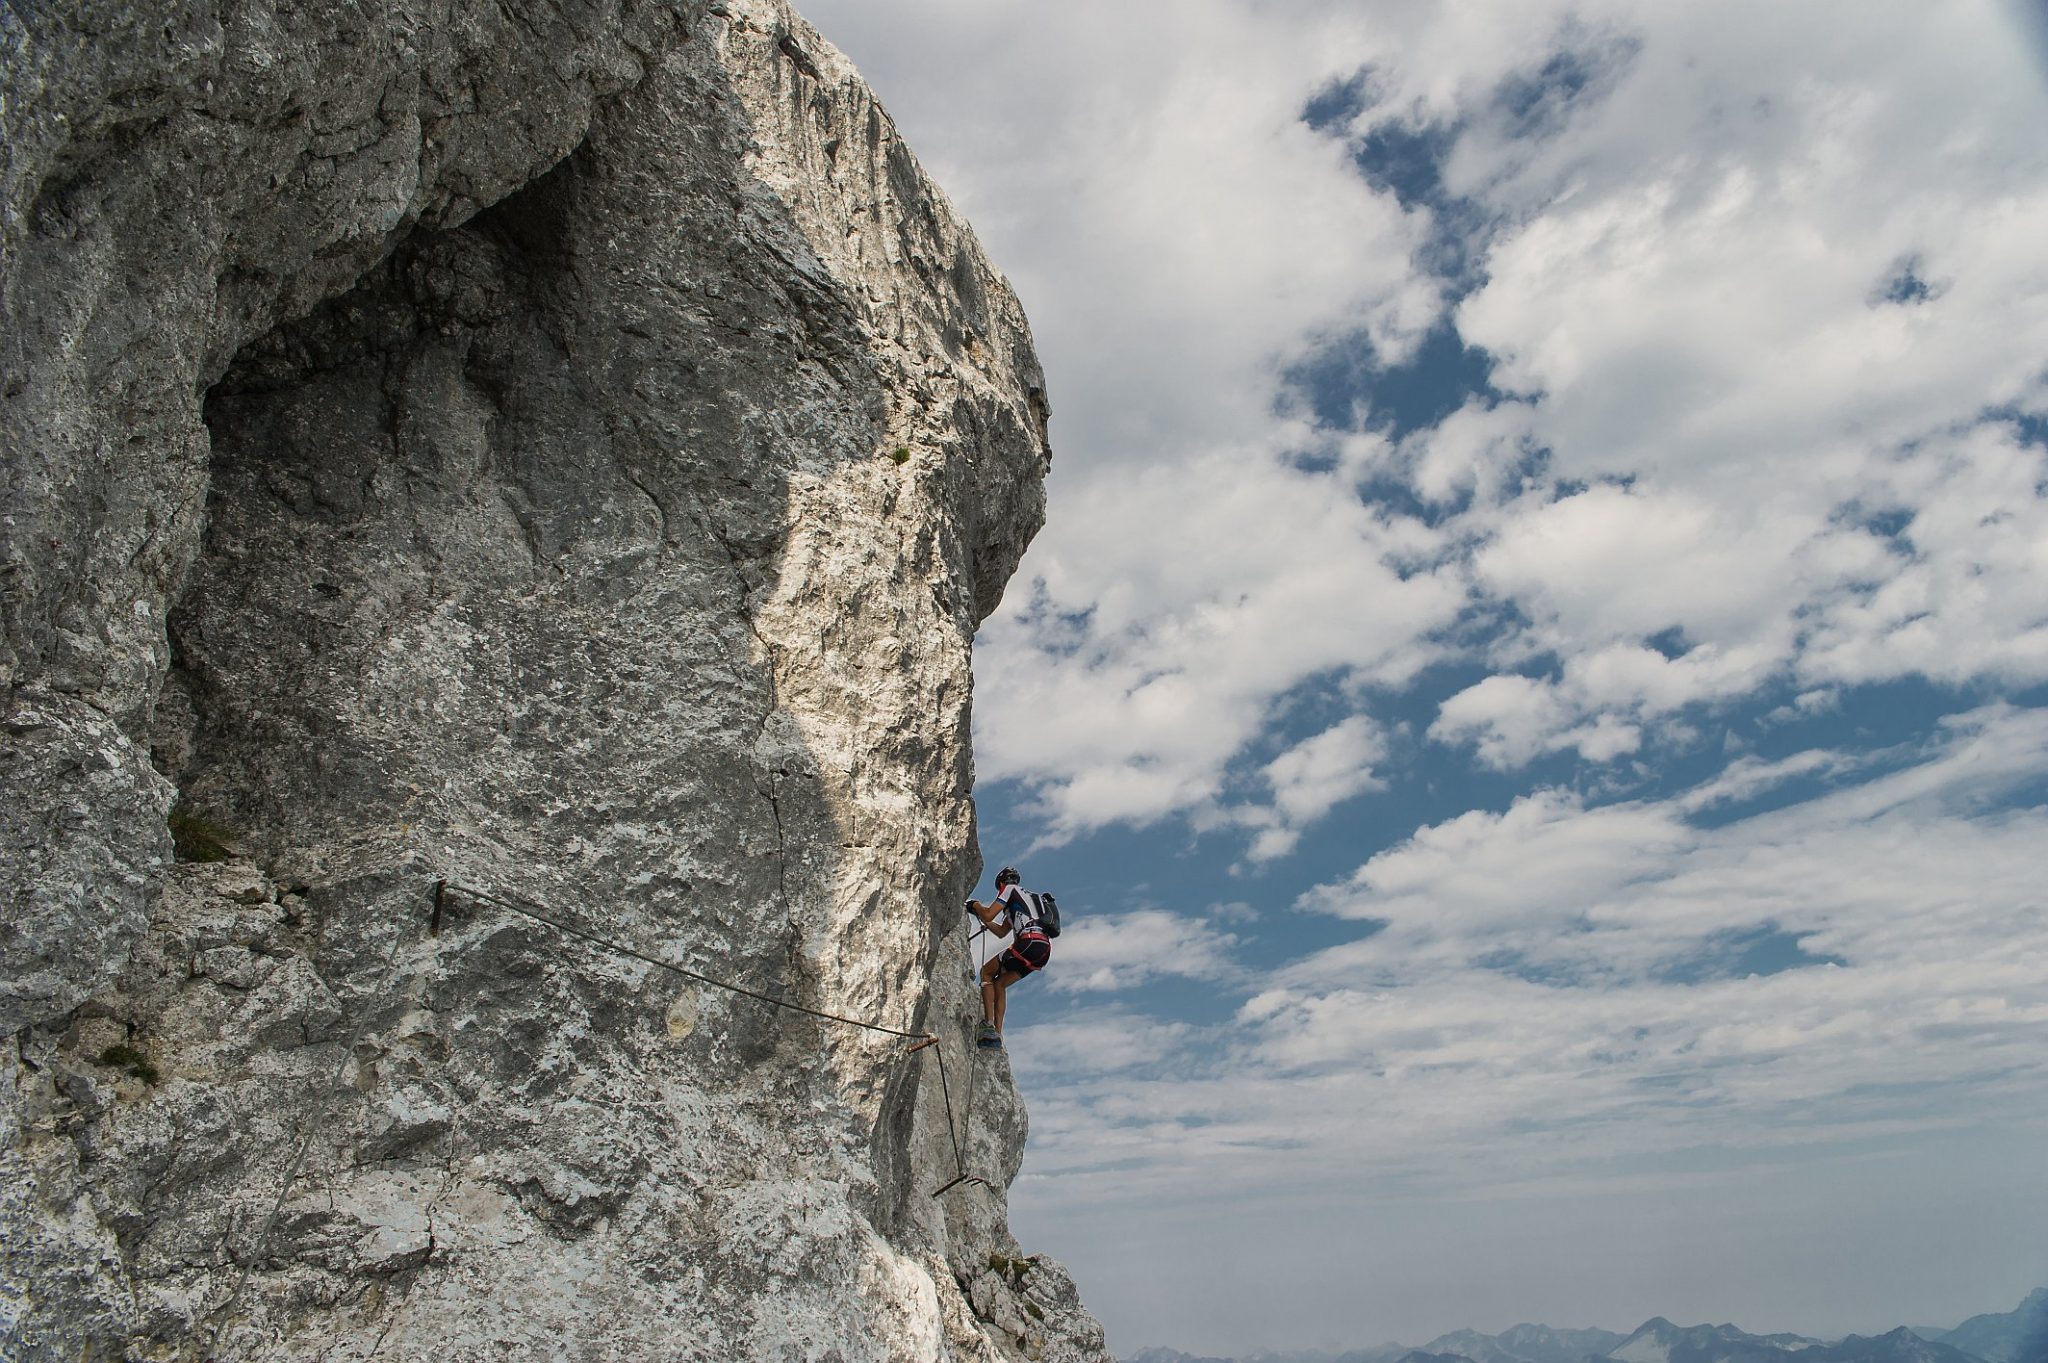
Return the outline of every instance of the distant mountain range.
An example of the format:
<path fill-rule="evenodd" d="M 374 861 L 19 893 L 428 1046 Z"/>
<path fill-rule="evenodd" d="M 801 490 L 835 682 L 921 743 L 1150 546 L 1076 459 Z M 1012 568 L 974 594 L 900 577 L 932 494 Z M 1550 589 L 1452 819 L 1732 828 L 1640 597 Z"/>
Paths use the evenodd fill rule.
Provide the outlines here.
<path fill-rule="evenodd" d="M 1262 1351 L 1237 1359 L 1194 1356 L 1166 1348 L 1148 1348 L 1123 1358 L 1121 1363 L 2048 1363 L 2048 1287 L 2034 1291 L 2012 1311 L 1974 1316 L 1951 1330 L 1900 1327 L 1882 1335 L 1828 1341 L 1791 1334 L 1754 1335 L 1729 1324 L 1682 1327 L 1656 1316 L 1627 1335 L 1600 1329 L 1560 1329 L 1524 1323 L 1494 1336 L 1466 1329 L 1442 1335 L 1418 1347 L 1391 1343 L 1339 1353 Z"/>
<path fill-rule="evenodd" d="M 2048 1287 L 2034 1290 L 2013 1312 L 1977 1315 L 1947 1332 L 1918 1332 L 1931 1339 L 1993 1363 L 2041 1363 L 2048 1358 Z"/>

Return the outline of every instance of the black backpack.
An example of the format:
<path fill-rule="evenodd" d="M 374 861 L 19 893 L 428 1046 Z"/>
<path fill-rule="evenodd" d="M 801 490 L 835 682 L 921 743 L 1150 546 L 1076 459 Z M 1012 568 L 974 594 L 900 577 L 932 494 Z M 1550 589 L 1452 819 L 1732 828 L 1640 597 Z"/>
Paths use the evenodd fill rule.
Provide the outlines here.
<path fill-rule="evenodd" d="M 1031 892 L 1036 905 L 1036 921 L 1048 938 L 1054 938 L 1060 935 L 1061 925 L 1060 913 L 1054 896 L 1047 892 Z"/>

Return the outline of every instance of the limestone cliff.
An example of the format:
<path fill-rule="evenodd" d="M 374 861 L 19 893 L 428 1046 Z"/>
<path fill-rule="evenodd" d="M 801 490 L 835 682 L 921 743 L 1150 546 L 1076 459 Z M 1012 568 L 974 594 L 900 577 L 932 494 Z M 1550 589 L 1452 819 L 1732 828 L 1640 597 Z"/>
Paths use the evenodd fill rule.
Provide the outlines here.
<path fill-rule="evenodd" d="M 2 10 L 0 676 L 6 695 L 0 769 L 0 1340 L 9 1359 L 1103 1359 L 1101 1334 L 1056 1263 L 1023 1256 L 1004 1225 L 1025 1119 L 1002 1056 L 971 1053 L 959 900 L 974 882 L 969 645 L 1042 519 L 1047 407 L 1021 309 L 850 66 L 779 0 L 388 0 L 78 0 Z M 941 1038 L 932 1049 L 706 985 L 648 957 L 811 1009 Z M 545 909 L 614 950 L 457 891 L 429 931 L 437 881 Z"/>

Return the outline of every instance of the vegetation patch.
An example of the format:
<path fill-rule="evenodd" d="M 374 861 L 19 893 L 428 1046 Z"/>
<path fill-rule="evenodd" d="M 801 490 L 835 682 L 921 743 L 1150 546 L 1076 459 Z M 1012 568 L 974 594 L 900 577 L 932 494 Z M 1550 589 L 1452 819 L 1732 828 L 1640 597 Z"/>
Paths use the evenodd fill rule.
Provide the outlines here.
<path fill-rule="evenodd" d="M 899 465 L 907 463 L 913 455 L 908 446 L 898 446 L 890 452 L 889 457 L 892 461 Z"/>
<path fill-rule="evenodd" d="M 123 1070 L 130 1075 L 152 1085 L 160 1081 L 160 1072 L 143 1052 L 128 1044 L 122 1043 L 107 1047 L 97 1058 L 100 1064 Z"/>
<path fill-rule="evenodd" d="M 1035 1260 L 1029 1257 L 1011 1257 L 992 1252 L 987 1260 L 989 1270 L 1002 1276 L 1014 1286 L 1020 1286 L 1025 1274 L 1034 1266 Z"/>
<path fill-rule="evenodd" d="M 181 804 L 173 808 L 166 821 L 172 836 L 176 858 L 180 861 L 207 863 L 225 861 L 232 855 L 230 844 L 233 836 L 227 829 Z"/>

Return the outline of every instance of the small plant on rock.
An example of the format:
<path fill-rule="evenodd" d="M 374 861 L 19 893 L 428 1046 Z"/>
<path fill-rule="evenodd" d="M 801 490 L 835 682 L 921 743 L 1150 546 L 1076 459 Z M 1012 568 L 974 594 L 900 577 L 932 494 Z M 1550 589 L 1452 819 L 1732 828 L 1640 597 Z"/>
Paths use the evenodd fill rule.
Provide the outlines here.
<path fill-rule="evenodd" d="M 119 1069 L 151 1086 L 160 1081 L 160 1072 L 143 1052 L 125 1042 L 107 1047 L 97 1058 L 100 1064 Z"/>
<path fill-rule="evenodd" d="M 1014 1286 L 1020 1286 L 1025 1275 L 1034 1265 L 1034 1260 L 1029 1257 L 1012 1257 L 993 1252 L 989 1255 L 988 1264 L 989 1270 L 1002 1276 Z"/>
<path fill-rule="evenodd" d="M 167 824 L 172 836 L 175 854 L 178 861 L 206 863 L 225 861 L 232 855 L 230 844 L 232 835 L 227 829 L 180 804 L 174 807 L 167 818 Z"/>

